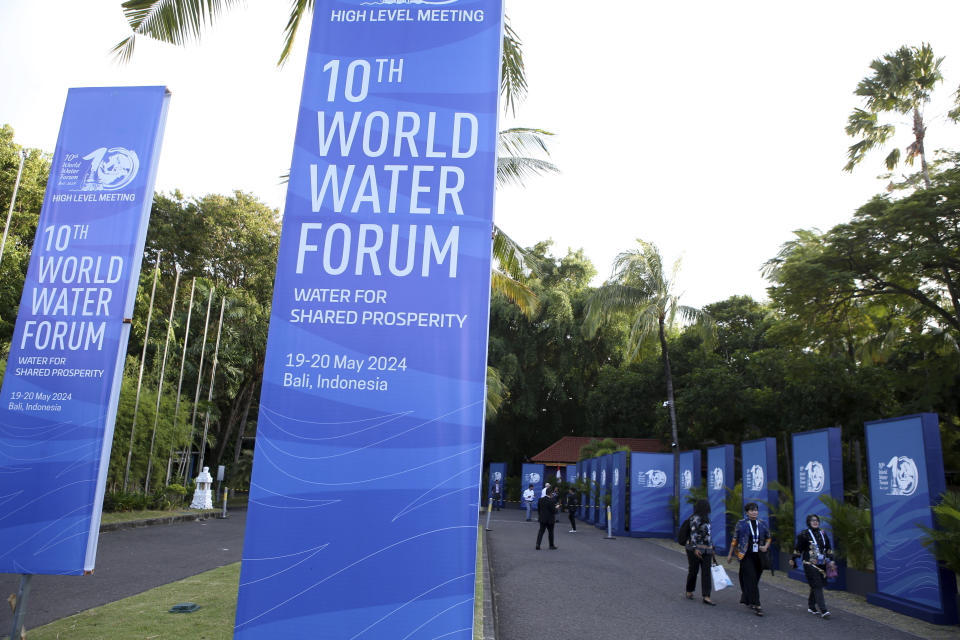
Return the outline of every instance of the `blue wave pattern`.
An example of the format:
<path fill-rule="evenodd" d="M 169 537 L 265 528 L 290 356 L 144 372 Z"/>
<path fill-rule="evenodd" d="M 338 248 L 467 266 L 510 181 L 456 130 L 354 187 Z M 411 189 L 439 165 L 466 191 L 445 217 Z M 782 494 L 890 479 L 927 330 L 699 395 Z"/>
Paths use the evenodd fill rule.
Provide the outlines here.
<path fill-rule="evenodd" d="M 482 451 L 501 12 L 499 0 L 458 0 L 440 8 L 412 2 L 326 1 L 316 3 L 286 204 L 268 342 L 235 629 L 235 638 L 467 639 L 471 638 Z M 458 228 L 459 244 L 426 277 L 420 269 L 428 224 L 441 240 Z M 461 213 L 450 204 L 442 214 L 436 200 L 437 176 L 445 165 L 462 170 Z M 455 315 L 453 322 L 409 326 L 356 319 L 366 312 Z M 463 142 L 450 129 L 459 112 L 476 118 L 476 152 L 468 158 L 454 158 L 453 149 Z M 360 117 L 352 150 L 342 156 L 339 135 L 325 152 L 321 141 L 339 113 L 346 120 L 345 137 L 355 113 Z M 405 276 L 387 269 L 387 252 L 395 246 L 399 266 L 409 265 L 408 248 L 417 266 Z M 362 259 L 356 245 L 340 249 L 346 236 L 372 247 L 379 232 L 383 241 Z M 356 172 L 343 207 L 329 194 L 344 186 L 350 166 Z M 317 185 L 333 174 L 341 181 L 323 198 L 317 198 Z M 411 178 L 414 166 L 426 167 L 422 186 L 434 185 L 430 197 Z M 296 321 L 302 311 L 331 313 L 320 321 Z M 322 300 L 304 300 L 303 291 L 338 292 Z M 398 125 L 411 130 L 417 117 L 422 125 L 406 137 L 396 135 Z M 384 139 L 389 141 L 384 154 L 364 154 Z M 365 63 L 371 71 L 366 81 L 351 73 Z M 371 166 L 378 181 L 358 188 Z M 402 74 L 391 80 L 388 71 L 402 59 Z M 361 192 L 367 197 L 354 212 L 351 205 Z M 331 94 L 332 69 L 340 76 Z M 457 271 L 447 268 L 455 254 Z"/>
<path fill-rule="evenodd" d="M 867 433 L 875 547 L 877 591 L 936 609 L 942 608 L 938 572 L 935 557 L 919 542 L 923 534 L 917 525 L 933 526 L 920 418 L 908 418 L 868 426 Z M 919 474 L 916 490 L 911 496 L 891 495 L 890 482 L 880 483 L 880 473 L 893 456 L 908 456 L 915 461 Z"/>
<path fill-rule="evenodd" d="M 168 96 L 164 87 L 70 89 L 68 96 L 23 292 L 0 399 L 0 573 L 58 574 L 77 575 L 94 569 L 103 494 L 112 441 L 120 381 L 129 330 L 123 319 L 131 316 L 152 198 L 155 164 Z M 93 169 L 97 151 L 109 151 L 128 158 L 132 150 L 138 159 L 124 177 L 109 185 L 117 189 L 97 190 L 104 180 L 117 180 L 119 174 Z M 87 341 L 63 344 L 44 341 L 42 326 L 80 328 Z M 41 277 L 41 260 L 48 264 L 61 260 L 91 264 L 85 275 L 66 269 Z M 65 288 L 71 298 L 62 307 L 33 305 L 38 296 L 49 295 L 58 301 Z M 87 295 L 105 306 L 83 306 Z M 72 304 L 78 290 L 80 305 Z M 96 166 L 110 167 L 109 161 Z"/>

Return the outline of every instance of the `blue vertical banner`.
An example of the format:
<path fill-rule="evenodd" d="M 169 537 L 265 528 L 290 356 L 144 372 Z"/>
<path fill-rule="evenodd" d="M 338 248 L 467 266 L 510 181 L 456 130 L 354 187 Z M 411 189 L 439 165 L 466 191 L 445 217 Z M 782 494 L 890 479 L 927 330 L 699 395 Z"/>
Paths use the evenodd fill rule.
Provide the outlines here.
<path fill-rule="evenodd" d="M 692 487 L 701 487 L 701 450 L 696 450 L 681 452 L 679 456 L 680 490 L 679 520 L 681 523 L 690 517 L 693 513 L 693 506 L 689 501 Z"/>
<path fill-rule="evenodd" d="M 585 520 L 587 509 L 587 505 L 589 497 L 587 489 L 580 494 L 580 502 L 578 510 L 577 517 L 581 521 Z M 587 486 L 588 473 L 587 472 L 587 461 L 583 460 L 577 463 L 577 471 L 579 479 L 583 487 Z"/>
<path fill-rule="evenodd" d="M 236 638 L 471 638 L 478 511 L 473 502 L 481 475 L 502 17 L 501 0 L 411 3 L 391 0 L 317 0 L 315 6 L 285 206 L 271 314 L 235 628 Z"/>
<path fill-rule="evenodd" d="M 726 499 L 728 491 L 731 491 L 736 480 L 734 473 L 734 445 L 721 445 L 707 449 L 707 493 L 711 508 L 712 535 L 714 546 L 720 553 L 726 553 L 729 549 L 733 523 L 726 512 Z"/>
<path fill-rule="evenodd" d="M 598 504 L 598 519 L 596 525 L 601 528 L 606 528 L 607 524 L 607 513 L 606 508 L 607 504 L 606 497 L 610 494 L 610 490 L 612 478 L 611 469 L 611 458 L 610 454 L 606 454 L 598 458 L 599 467 L 598 482 L 600 488 Z"/>
<path fill-rule="evenodd" d="M 576 465 L 567 465 L 565 468 L 565 478 L 566 482 L 571 484 L 576 482 L 578 474 Z"/>
<path fill-rule="evenodd" d="M 759 508 L 759 518 L 766 520 L 770 523 L 770 510 L 768 504 L 776 506 L 778 502 L 778 493 L 770 487 L 770 483 L 777 482 L 778 476 L 777 465 L 776 438 L 768 437 L 742 443 L 741 448 L 743 503 L 756 502 Z M 777 541 L 781 549 L 787 550 L 792 549 L 793 541 Z"/>
<path fill-rule="evenodd" d="M 502 462 L 500 463 L 490 463 L 488 477 L 487 498 L 482 506 L 486 507 L 490 500 L 494 498 L 494 486 L 495 482 L 499 481 L 501 490 L 499 503 L 493 506 L 503 508 L 506 496 L 506 491 L 507 463 Z"/>
<path fill-rule="evenodd" d="M 834 427 L 825 429 L 792 434 L 792 443 L 794 508 L 795 516 L 795 535 L 805 528 L 806 517 L 810 514 L 819 514 L 821 521 L 821 526 L 833 540 L 833 534 L 826 519 L 830 517 L 830 509 L 819 499 L 823 495 L 828 495 L 837 500 L 843 500 L 842 445 L 840 427 Z M 845 565 L 840 561 L 838 568 L 838 579 L 831 585 L 837 588 L 845 588 Z M 789 575 L 799 580 L 806 580 L 802 570 L 790 570 Z M 843 544 L 843 541 L 834 541 L 835 545 Z"/>
<path fill-rule="evenodd" d="M 626 489 L 628 477 L 627 462 L 627 452 L 619 451 L 611 454 L 611 530 L 614 535 L 626 535 Z"/>
<path fill-rule="evenodd" d="M 673 476 L 673 455 L 668 453 L 656 453 L 632 452 L 630 464 L 630 536 L 635 537 L 672 537 L 674 529 L 673 516 L 670 505 L 674 493 Z"/>
<path fill-rule="evenodd" d="M 589 499 L 587 517 L 587 521 L 595 525 L 599 517 L 598 509 L 600 488 L 599 483 L 600 478 L 599 473 L 599 458 L 591 458 L 588 462 L 588 469 L 590 485 Z"/>
<path fill-rule="evenodd" d="M 161 140 L 170 94 L 164 87 L 70 88 L 52 162 L 3 381 L 0 408 L 0 573 L 77 575 L 94 570 L 102 506 L 122 376 L 152 201 Z"/>
<path fill-rule="evenodd" d="M 530 484 L 533 484 L 535 494 L 533 503 L 533 507 L 536 508 L 544 485 L 544 474 L 545 472 L 544 465 L 538 464 L 525 463 L 522 465 L 521 482 L 521 496 L 523 490 L 526 490 Z M 520 509 L 526 509 L 522 499 L 520 505 Z"/>
<path fill-rule="evenodd" d="M 946 489 L 938 419 L 936 413 L 921 414 L 865 423 L 870 486 L 877 592 L 866 596 L 869 602 L 937 624 L 957 624 L 956 581 L 952 574 L 940 566 L 921 540 L 925 535 L 920 527 L 935 528 L 932 508 Z"/>

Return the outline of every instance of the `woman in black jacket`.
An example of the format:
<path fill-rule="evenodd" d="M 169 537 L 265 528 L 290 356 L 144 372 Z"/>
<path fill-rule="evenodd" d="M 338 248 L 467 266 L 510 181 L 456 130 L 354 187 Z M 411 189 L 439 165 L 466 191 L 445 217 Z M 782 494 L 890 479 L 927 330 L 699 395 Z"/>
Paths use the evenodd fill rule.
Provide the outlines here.
<path fill-rule="evenodd" d="M 810 588 L 808 599 L 808 612 L 819 615 L 823 618 L 827 618 L 831 615 L 825 604 L 824 593 L 824 588 L 826 581 L 827 562 L 833 562 L 832 550 L 829 538 L 825 532 L 820 528 L 820 517 L 815 514 L 809 514 L 806 519 L 807 528 L 798 534 L 790 565 L 794 568 L 798 567 L 798 558 L 802 561 L 803 569 Z"/>
<path fill-rule="evenodd" d="M 693 599 L 693 592 L 696 586 L 697 574 L 701 571 L 701 591 L 703 604 L 715 606 L 714 602 L 710 599 L 712 588 L 711 566 L 714 552 L 712 541 L 711 525 L 709 516 L 711 509 L 709 502 L 702 498 L 695 503 L 693 515 L 689 517 L 689 538 L 685 546 L 688 560 L 688 571 L 685 595 L 686 599 Z"/>

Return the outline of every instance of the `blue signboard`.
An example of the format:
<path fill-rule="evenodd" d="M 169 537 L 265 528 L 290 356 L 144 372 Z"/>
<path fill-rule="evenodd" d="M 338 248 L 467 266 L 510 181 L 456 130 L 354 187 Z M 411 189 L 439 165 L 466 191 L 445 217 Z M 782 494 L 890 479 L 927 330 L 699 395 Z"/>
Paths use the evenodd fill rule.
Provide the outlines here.
<path fill-rule="evenodd" d="M 742 443 L 741 447 L 742 465 L 742 481 L 743 503 L 756 502 L 759 508 L 759 518 L 766 520 L 770 523 L 770 511 L 768 504 L 776 506 L 778 502 L 778 493 L 770 487 L 770 483 L 777 482 L 777 475 L 776 438 L 768 437 Z M 777 541 L 782 549 L 792 548 L 793 541 Z"/>
<path fill-rule="evenodd" d="M 598 509 L 599 501 L 599 460 L 598 458 L 592 458 L 588 460 L 588 470 L 590 487 L 588 509 L 586 520 L 591 523 L 596 524 L 599 517 Z"/>
<path fill-rule="evenodd" d="M 572 484 L 577 481 L 577 465 L 568 465 L 565 467 L 566 477 L 566 482 Z"/>
<path fill-rule="evenodd" d="M 937 414 L 927 413 L 866 423 L 867 458 L 870 482 L 877 592 L 866 596 L 869 602 L 938 624 L 957 624 L 955 577 L 939 565 L 934 557 L 921 541 L 925 534 L 919 527 L 934 528 L 935 524 L 931 508 L 946 488 Z"/>
<path fill-rule="evenodd" d="M 585 520 L 589 495 L 589 490 L 584 490 L 581 494 L 579 507 L 578 509 L 577 518 L 581 520 Z M 587 487 L 587 481 L 588 477 L 587 468 L 587 460 L 577 462 L 577 470 L 578 476 L 583 487 Z"/>
<path fill-rule="evenodd" d="M 51 168 L 3 380 L 0 413 L 0 573 L 47 574 L 80 574 L 94 570 L 102 505 L 124 363 L 132 317 L 154 189 L 156 167 L 169 98 L 165 87 L 70 88 Z"/>
<path fill-rule="evenodd" d="M 821 521 L 821 527 L 833 538 L 829 525 L 826 520 L 830 515 L 830 509 L 819 499 L 823 495 L 828 495 L 838 500 L 843 500 L 842 448 L 840 428 L 835 427 L 819 430 L 792 434 L 793 462 L 793 476 L 795 524 L 795 535 L 805 528 L 806 517 L 810 514 L 819 514 Z M 830 584 L 837 588 L 845 588 L 845 567 L 841 561 L 838 568 L 839 575 L 835 583 Z M 806 580 L 801 570 L 791 570 L 789 575 L 800 580 Z"/>
<path fill-rule="evenodd" d="M 611 530 L 614 535 L 626 535 L 626 489 L 628 477 L 627 464 L 627 452 L 619 451 L 611 454 Z"/>
<path fill-rule="evenodd" d="M 599 464 L 598 483 L 600 488 L 599 492 L 598 509 L 598 518 L 596 526 L 600 528 L 606 528 L 607 524 L 607 505 L 606 498 L 609 494 L 612 480 L 611 457 L 609 453 L 597 458 Z"/>
<path fill-rule="evenodd" d="M 679 456 L 680 492 L 679 519 L 681 523 L 690 517 L 693 512 L 693 506 L 689 501 L 692 487 L 701 487 L 701 450 L 696 450 L 681 452 Z"/>
<path fill-rule="evenodd" d="M 735 483 L 734 468 L 734 445 L 721 445 L 707 449 L 707 493 L 711 509 L 712 534 L 714 546 L 722 554 L 729 550 L 733 522 L 726 512 L 726 496 Z"/>
<path fill-rule="evenodd" d="M 235 630 L 235 638 L 293 638 L 319 634 L 335 638 L 471 637 L 478 510 L 472 504 L 481 474 L 502 16 L 500 0 L 460 0 L 455 4 L 383 0 L 317 0 L 315 6 L 282 227 L 268 338 Z"/>
<path fill-rule="evenodd" d="M 630 493 L 630 535 L 634 537 L 672 537 L 674 528 L 672 512 L 670 506 L 674 491 L 673 480 L 673 455 L 666 453 L 655 453 L 633 452 L 631 456 L 630 469 L 631 476 Z"/>
<path fill-rule="evenodd" d="M 505 502 L 506 494 L 505 484 L 507 475 L 507 463 L 503 462 L 499 463 L 490 463 L 487 492 L 487 499 L 482 506 L 486 507 L 490 500 L 494 499 L 494 484 L 499 481 L 500 489 L 500 497 L 499 504 L 495 504 L 494 507 L 502 508 Z"/>
<path fill-rule="evenodd" d="M 544 465 L 538 464 L 524 463 L 522 467 L 521 484 L 522 490 L 526 490 L 531 483 L 534 487 L 534 495 L 533 508 L 536 509 L 538 501 L 544 487 Z M 522 499 L 519 508 L 526 509 Z"/>

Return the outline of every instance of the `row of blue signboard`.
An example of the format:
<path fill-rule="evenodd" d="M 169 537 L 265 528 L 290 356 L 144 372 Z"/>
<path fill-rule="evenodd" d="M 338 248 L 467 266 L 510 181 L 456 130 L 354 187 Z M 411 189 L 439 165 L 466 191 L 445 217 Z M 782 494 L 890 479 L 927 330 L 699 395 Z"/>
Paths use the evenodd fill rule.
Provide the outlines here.
<path fill-rule="evenodd" d="M 955 576 L 938 565 L 930 551 L 921 543 L 924 527 L 935 527 L 932 508 L 946 488 L 937 416 L 930 413 L 867 423 L 866 430 L 877 591 L 868 596 L 868 601 L 939 624 L 951 624 L 957 621 Z M 672 537 L 676 530 L 670 503 L 675 490 L 672 453 L 630 453 L 620 452 L 581 461 L 568 467 L 567 480 L 579 480 L 594 489 L 582 494 L 578 517 L 599 527 L 607 527 L 604 495 L 610 497 L 611 529 L 616 534 L 637 537 Z M 829 523 L 830 509 L 820 498 L 825 495 L 843 501 L 842 443 L 839 427 L 792 434 L 794 517 L 797 533 L 802 530 L 807 515 L 817 513 Z M 743 503 L 757 502 L 761 518 L 769 519 L 770 507 L 777 505 L 778 493 L 770 485 L 778 480 L 776 440 L 770 437 L 741 443 Z M 726 500 L 735 483 L 735 446 L 723 445 L 707 449 L 706 479 L 715 546 L 719 553 L 727 554 L 734 522 L 726 513 Z M 679 457 L 680 521 L 692 515 L 691 489 L 703 481 L 700 450 L 682 452 Z M 538 497 L 544 478 L 544 465 L 523 464 L 521 485 L 535 484 Z M 506 478 L 506 464 L 494 462 L 489 467 Z M 845 588 L 845 568 L 842 563 L 835 587 Z M 775 541 L 785 550 L 792 549 L 793 541 Z M 842 548 L 847 541 L 835 540 L 835 547 Z M 803 579 L 802 572 L 791 571 L 794 578 Z"/>

